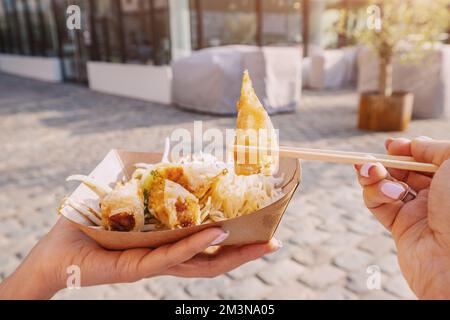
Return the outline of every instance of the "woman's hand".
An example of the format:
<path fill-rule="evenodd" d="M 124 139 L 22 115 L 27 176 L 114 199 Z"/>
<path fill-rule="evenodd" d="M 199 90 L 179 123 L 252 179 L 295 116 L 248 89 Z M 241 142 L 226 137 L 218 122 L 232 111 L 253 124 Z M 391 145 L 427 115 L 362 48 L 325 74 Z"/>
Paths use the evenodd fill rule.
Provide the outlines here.
<path fill-rule="evenodd" d="M 171 275 L 183 277 L 213 277 L 229 271 L 249 261 L 256 259 L 281 247 L 281 243 L 274 239 L 270 243 L 239 246 L 233 246 L 221 247 L 213 253 L 203 252 L 210 246 L 219 244 L 229 235 L 219 228 L 212 228 L 204 230 L 172 244 L 162 246 L 156 249 L 131 249 L 123 251 L 111 251 L 103 249 L 64 218 L 60 218 L 52 230 L 36 245 L 24 261 L 14 273 L 0 284 L 0 299 L 47 299 L 66 286 L 68 275 L 67 268 L 72 265 L 77 265 L 80 269 L 81 286 L 88 286 L 113 283 L 133 282 L 145 278 L 161 275 Z"/>
<path fill-rule="evenodd" d="M 398 258 L 401 270 L 411 288 L 419 298 L 431 299 L 440 298 L 450 299 L 450 142 L 433 140 L 426 137 L 411 140 L 403 139 L 390 139 L 386 141 L 386 149 L 390 155 L 413 156 L 417 161 L 431 163 L 438 165 L 439 169 L 434 175 L 395 169 L 386 169 L 380 164 L 366 164 L 357 167 L 359 181 L 363 188 L 364 200 L 366 205 L 376 217 L 392 234 L 398 250 Z M 407 190 L 408 186 L 417 192 L 417 197 L 413 199 L 403 199 Z"/>

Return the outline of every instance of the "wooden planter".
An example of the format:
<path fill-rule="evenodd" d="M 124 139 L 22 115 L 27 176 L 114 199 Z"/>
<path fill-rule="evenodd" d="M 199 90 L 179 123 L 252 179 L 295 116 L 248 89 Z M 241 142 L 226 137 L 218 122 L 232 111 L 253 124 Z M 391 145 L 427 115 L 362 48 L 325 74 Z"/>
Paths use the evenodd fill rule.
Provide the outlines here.
<path fill-rule="evenodd" d="M 408 92 L 394 92 L 392 96 L 388 97 L 371 92 L 361 93 L 359 105 L 359 115 L 358 128 L 373 131 L 402 131 L 406 129 L 411 119 L 413 107 L 413 102 L 414 98 L 412 93 Z"/>

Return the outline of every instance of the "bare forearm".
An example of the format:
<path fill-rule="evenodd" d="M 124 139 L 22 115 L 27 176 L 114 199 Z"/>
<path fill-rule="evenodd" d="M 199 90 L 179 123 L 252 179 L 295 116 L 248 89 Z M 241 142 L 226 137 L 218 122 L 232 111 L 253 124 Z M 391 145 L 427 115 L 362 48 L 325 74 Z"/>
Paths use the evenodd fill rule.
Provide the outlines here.
<path fill-rule="evenodd" d="M 62 287 L 57 279 L 52 279 L 49 272 L 43 272 L 39 265 L 38 260 L 39 254 L 36 254 L 35 250 L 32 250 L 29 255 L 10 276 L 0 283 L 0 299 L 50 299 L 55 293 L 59 291 Z"/>
<path fill-rule="evenodd" d="M 44 279 L 39 275 L 35 275 L 32 270 L 25 270 L 22 266 L 0 284 L 0 299 L 4 300 L 9 299 L 22 299 L 26 300 L 39 299 L 49 299 L 59 290 L 51 282 Z"/>

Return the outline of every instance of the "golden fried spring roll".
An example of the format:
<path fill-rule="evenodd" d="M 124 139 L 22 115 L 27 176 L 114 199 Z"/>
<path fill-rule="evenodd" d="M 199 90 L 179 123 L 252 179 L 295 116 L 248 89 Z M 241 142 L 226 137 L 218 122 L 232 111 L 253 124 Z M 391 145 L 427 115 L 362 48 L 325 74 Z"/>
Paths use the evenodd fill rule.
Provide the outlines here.
<path fill-rule="evenodd" d="M 201 163 L 191 163 L 189 164 L 164 164 L 157 166 L 153 169 L 155 171 L 163 178 L 174 182 L 180 185 L 199 199 L 202 199 L 208 192 L 212 186 L 218 179 L 222 175 L 226 173 L 225 169 L 215 166 L 211 166 Z M 145 180 L 147 177 L 143 175 L 142 179 Z"/>
<path fill-rule="evenodd" d="M 240 100 L 237 104 L 238 115 L 237 116 L 235 146 L 241 146 L 250 147 L 253 149 L 234 149 L 235 174 L 239 175 L 248 175 L 260 173 L 267 175 L 271 175 L 275 173 L 278 168 L 279 159 L 278 158 L 278 138 L 268 114 L 257 97 L 247 70 L 243 73 L 243 77 Z"/>
<path fill-rule="evenodd" d="M 198 199 L 181 185 L 170 180 L 163 178 L 157 171 L 153 171 L 145 183 L 144 187 L 148 195 L 148 199 L 147 203 L 151 213 L 162 223 L 170 229 L 193 226 L 201 223 L 200 218 L 200 209 Z"/>
<path fill-rule="evenodd" d="M 101 212 L 101 221 L 102 225 L 106 230 L 121 231 L 142 231 L 144 224 L 144 199 L 142 191 L 139 186 L 138 180 L 133 179 L 123 184 L 119 182 L 113 190 L 108 186 L 102 185 L 90 177 L 81 175 L 74 175 L 67 178 L 67 181 L 81 181 L 99 196 L 99 200 Z"/>
<path fill-rule="evenodd" d="M 144 224 L 144 200 L 142 191 L 139 187 L 138 180 L 132 180 L 124 184 L 118 184 L 115 189 L 103 198 L 100 203 L 101 203 L 102 222 L 106 229 L 116 231 L 142 231 Z"/>

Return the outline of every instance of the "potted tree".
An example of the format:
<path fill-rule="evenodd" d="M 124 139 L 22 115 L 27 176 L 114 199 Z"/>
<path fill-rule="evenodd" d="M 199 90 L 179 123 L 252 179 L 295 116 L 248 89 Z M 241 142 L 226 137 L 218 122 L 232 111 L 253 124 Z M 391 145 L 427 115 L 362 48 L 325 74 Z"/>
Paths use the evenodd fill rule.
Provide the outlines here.
<path fill-rule="evenodd" d="M 449 24 L 448 0 L 372 0 L 367 8 L 367 25 L 351 34 L 357 42 L 372 49 L 379 60 L 379 75 L 378 92 L 364 92 L 360 95 L 358 128 L 376 131 L 392 131 L 405 130 L 411 120 L 413 104 L 413 94 L 409 92 L 393 92 L 393 63 L 394 57 L 400 61 L 410 63 L 420 61 L 432 47 L 434 43 L 442 40 L 442 36 Z"/>

